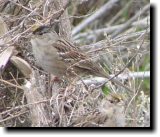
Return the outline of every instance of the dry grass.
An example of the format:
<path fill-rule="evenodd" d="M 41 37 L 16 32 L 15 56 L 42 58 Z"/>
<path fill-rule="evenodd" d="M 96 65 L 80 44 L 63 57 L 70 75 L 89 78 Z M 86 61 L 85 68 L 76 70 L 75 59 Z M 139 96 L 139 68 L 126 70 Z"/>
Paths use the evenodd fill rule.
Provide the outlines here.
<path fill-rule="evenodd" d="M 8 0 L 6 1 L 0 1 L 0 90 L 0 126 L 9 127 L 29 127 L 33 126 L 42 127 L 46 126 L 53 127 L 66 127 L 70 126 L 77 127 L 146 127 L 150 126 L 150 88 L 148 80 L 144 74 L 140 79 L 136 77 L 129 77 L 129 73 L 143 71 L 145 72 L 150 70 L 150 37 L 149 0 L 133 1 L 122 0 L 120 1 L 112 0 L 108 9 L 102 10 L 108 1 L 103 0 L 100 2 L 94 0 L 92 1 L 72 1 L 69 5 L 65 5 L 64 8 L 60 7 L 54 9 L 54 2 L 35 0 L 20 0 L 16 2 Z M 96 82 L 90 81 L 90 76 L 82 78 L 85 82 L 86 78 L 89 82 L 85 84 L 76 78 L 74 79 L 65 79 L 60 82 L 53 82 L 51 76 L 38 67 L 32 54 L 30 40 L 32 33 L 32 29 L 37 23 L 42 24 L 55 24 L 54 30 L 59 30 L 61 35 L 73 40 L 77 45 L 81 45 L 80 48 L 94 59 L 100 62 L 104 69 L 113 75 L 121 71 L 121 78 L 122 82 L 135 91 L 132 93 L 121 87 L 117 87 L 114 83 L 108 82 L 104 88 L 96 88 L 100 81 L 96 78 Z M 92 20 L 88 24 L 86 20 Z M 63 11 L 67 7 L 67 11 Z M 73 34 L 71 38 L 71 33 Z M 122 78 L 124 76 L 127 78 Z"/>

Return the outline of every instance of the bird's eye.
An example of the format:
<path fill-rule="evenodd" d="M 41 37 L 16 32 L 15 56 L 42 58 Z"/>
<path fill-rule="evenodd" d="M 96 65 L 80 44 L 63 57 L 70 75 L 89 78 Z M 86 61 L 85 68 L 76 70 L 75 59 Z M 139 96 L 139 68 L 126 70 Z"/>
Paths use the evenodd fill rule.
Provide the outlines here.
<path fill-rule="evenodd" d="M 38 35 L 43 35 L 44 33 L 43 29 L 42 31 L 40 31 L 39 30 Z"/>
<path fill-rule="evenodd" d="M 43 34 L 48 32 L 48 27 L 46 26 L 41 26 L 34 31 L 33 32 L 34 35 L 43 35 Z"/>
<path fill-rule="evenodd" d="M 40 31 L 34 31 L 33 34 L 36 35 L 41 35 L 44 34 Z"/>

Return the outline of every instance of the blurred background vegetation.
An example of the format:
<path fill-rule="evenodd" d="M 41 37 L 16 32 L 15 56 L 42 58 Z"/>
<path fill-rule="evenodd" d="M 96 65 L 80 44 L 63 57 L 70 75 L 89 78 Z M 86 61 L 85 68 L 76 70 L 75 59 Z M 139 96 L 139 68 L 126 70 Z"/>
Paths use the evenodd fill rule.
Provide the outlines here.
<path fill-rule="evenodd" d="M 6 0 L 0 2 L 0 126 L 8 127 L 49 126 L 62 126 L 85 127 L 89 126 L 94 127 L 150 127 L 150 76 L 146 75 L 150 72 L 150 0 L 64 0 L 63 2 L 60 0 Z M 37 66 L 33 57 L 30 42 L 32 30 L 35 24 L 53 24 L 53 29 L 59 33 L 61 28 L 60 23 L 69 25 L 64 29 L 71 38 L 75 45 L 79 47 L 96 61 L 100 62 L 103 67 L 111 76 L 122 70 L 120 77 L 123 83 L 127 85 L 135 91 L 134 93 L 129 92 L 122 88 L 117 87 L 112 83 L 106 84 L 103 88 L 92 90 L 92 84 L 88 85 L 88 91 L 83 84 L 73 84 L 66 87 L 65 82 L 57 88 L 57 85 L 52 85 L 50 79 L 50 75 L 43 71 Z M 56 2 L 61 4 L 61 7 L 55 8 Z M 135 71 L 138 75 L 131 76 Z M 66 23 L 69 19 L 69 24 Z M 34 75 L 30 76 L 31 72 Z"/>

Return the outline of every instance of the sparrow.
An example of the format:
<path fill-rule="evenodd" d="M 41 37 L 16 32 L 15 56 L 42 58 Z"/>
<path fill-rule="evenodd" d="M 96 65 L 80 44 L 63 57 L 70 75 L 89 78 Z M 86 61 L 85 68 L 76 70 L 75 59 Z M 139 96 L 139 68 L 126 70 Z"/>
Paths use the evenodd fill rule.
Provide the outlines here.
<path fill-rule="evenodd" d="M 93 62 L 93 61 L 86 53 L 82 51 L 77 47 L 70 41 L 66 40 L 66 39 L 59 36 L 56 32 L 52 31 L 51 27 L 47 26 L 41 26 L 39 27 L 33 31 L 33 35 L 31 39 L 32 51 L 38 65 L 47 72 L 59 77 L 67 76 L 65 77 L 74 76 L 81 76 L 88 74 L 88 75 L 92 75 L 109 79 L 113 79 L 111 81 L 118 85 L 123 87 L 130 91 L 132 91 L 131 89 L 119 81 L 110 77 L 98 63 Z"/>

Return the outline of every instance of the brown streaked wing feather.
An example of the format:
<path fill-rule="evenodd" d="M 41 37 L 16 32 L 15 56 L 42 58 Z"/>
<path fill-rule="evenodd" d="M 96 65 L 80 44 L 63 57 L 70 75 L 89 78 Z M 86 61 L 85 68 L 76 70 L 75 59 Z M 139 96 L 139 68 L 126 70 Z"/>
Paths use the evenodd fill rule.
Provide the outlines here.
<path fill-rule="evenodd" d="M 60 38 L 54 46 L 57 50 L 59 52 L 59 56 L 63 58 L 65 62 L 66 61 L 71 62 L 72 60 L 72 62 L 71 66 L 74 67 L 81 68 L 79 69 L 84 69 L 88 71 L 97 73 L 100 72 L 99 66 L 98 68 L 92 61 L 90 61 L 92 60 L 88 58 L 88 56 L 80 52 L 80 49 L 79 49 L 73 45 L 69 42 L 65 40 L 61 39 Z"/>
<path fill-rule="evenodd" d="M 67 41 L 59 39 L 54 46 L 57 50 L 57 53 L 58 51 L 60 57 L 61 57 L 65 60 L 73 59 L 72 60 L 72 62 L 74 58 L 75 61 L 79 61 L 86 58 L 84 54 L 80 53 L 78 48 L 74 47 L 74 45 L 73 45 Z"/>
<path fill-rule="evenodd" d="M 62 44 L 60 45 L 64 45 L 62 46 L 65 51 L 67 51 L 78 50 L 78 47 L 76 47 L 71 43 L 66 40 L 62 39 L 57 40 L 57 43 Z"/>
<path fill-rule="evenodd" d="M 77 65 L 75 66 L 82 69 L 85 69 L 93 73 L 97 73 L 101 71 L 99 67 L 96 66 L 98 65 L 95 65 L 90 59 L 86 60 L 88 59 L 84 60 L 80 61 L 81 62 Z"/>

